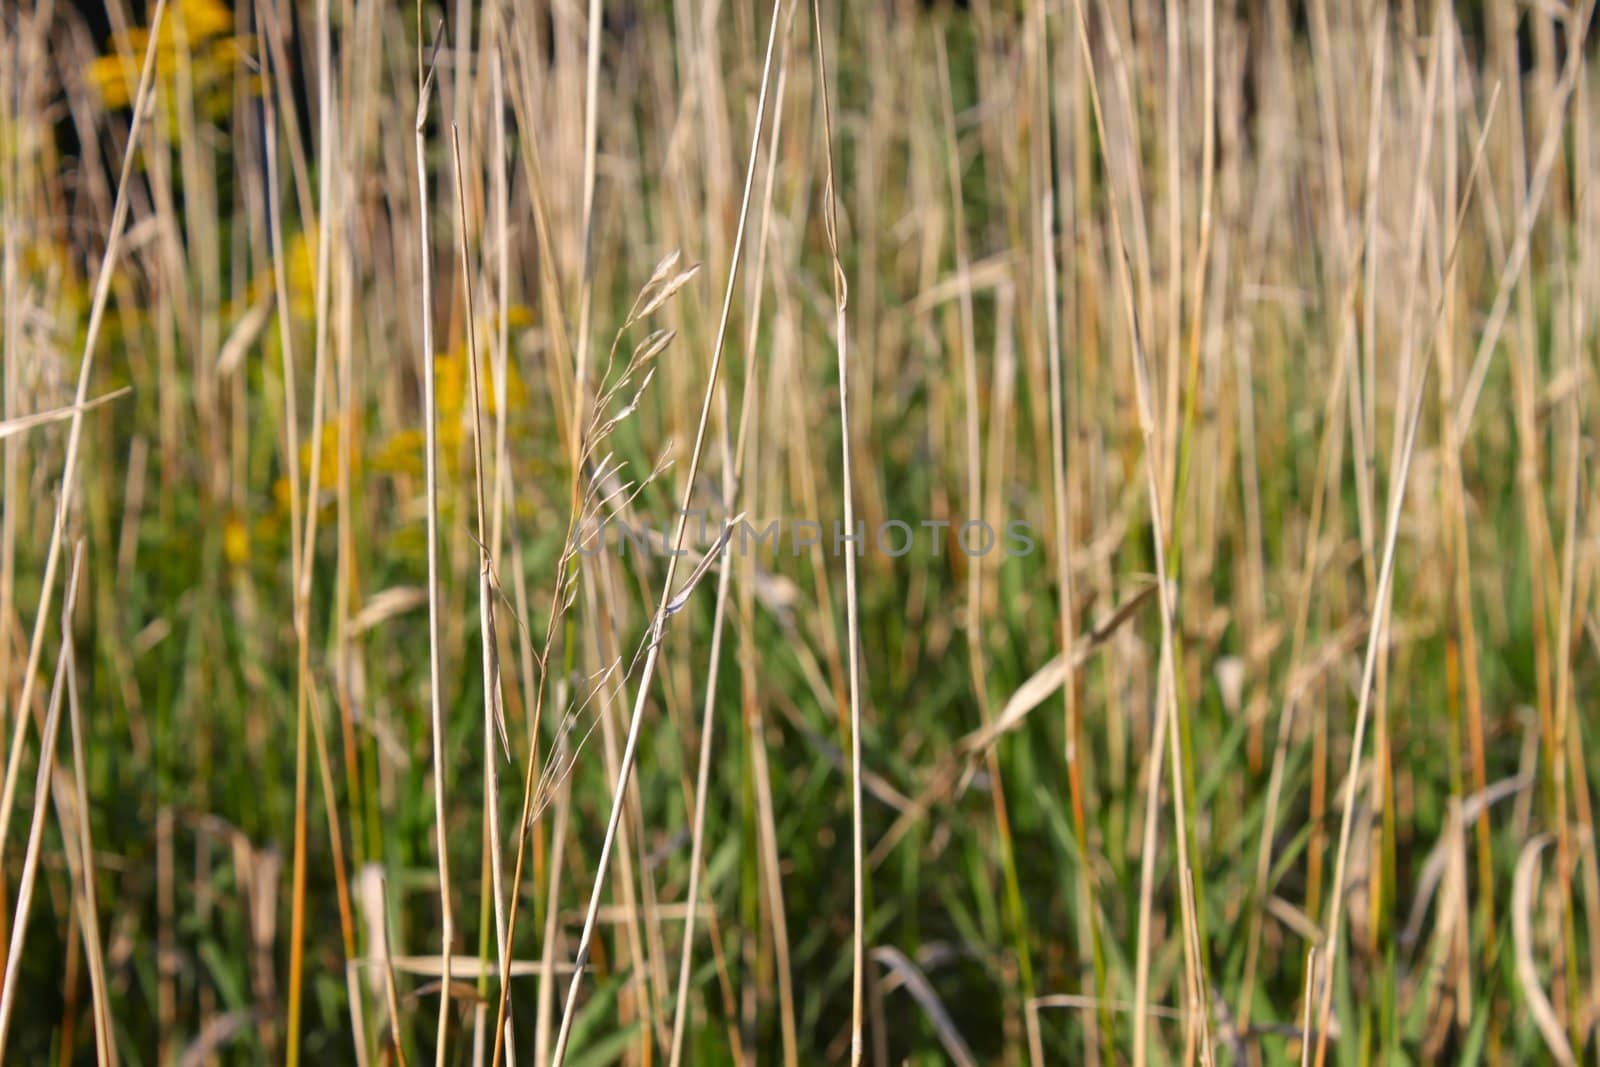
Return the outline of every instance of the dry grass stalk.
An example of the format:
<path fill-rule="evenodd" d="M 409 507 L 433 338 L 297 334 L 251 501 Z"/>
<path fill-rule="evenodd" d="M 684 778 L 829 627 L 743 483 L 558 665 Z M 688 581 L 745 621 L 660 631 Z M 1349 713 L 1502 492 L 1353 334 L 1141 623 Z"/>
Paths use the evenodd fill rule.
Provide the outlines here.
<path fill-rule="evenodd" d="M 575 971 L 568 991 L 554 1050 L 554 1063 L 562 1063 L 576 1013 L 576 1001 L 589 952 L 612 844 L 617 834 L 635 756 L 646 699 L 655 670 L 668 616 L 666 609 L 674 600 L 676 565 L 681 550 L 715 390 L 739 268 L 760 136 L 763 128 L 782 0 L 775 3 L 769 34 L 736 238 L 725 291 L 721 320 L 716 333 L 706 387 L 684 485 L 682 504 L 678 513 L 659 604 L 645 641 L 644 659 L 619 770 L 609 821 L 599 856 L 596 876 L 575 958 Z M 642 314 L 653 309 L 648 304 Z"/>

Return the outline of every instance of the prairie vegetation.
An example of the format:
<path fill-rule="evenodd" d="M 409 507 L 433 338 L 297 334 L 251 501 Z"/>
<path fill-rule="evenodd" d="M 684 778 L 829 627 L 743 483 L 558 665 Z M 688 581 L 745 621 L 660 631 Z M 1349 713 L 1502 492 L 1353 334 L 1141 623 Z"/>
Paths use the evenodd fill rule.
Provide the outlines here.
<path fill-rule="evenodd" d="M 1589 0 L 1376 3 L 1089 0 L 378 3 L 374 0 L 114 0 L 98 10 L 39 0 L 0 13 L 0 728 L 1 1058 L 18 1063 L 1245 1063 L 1562 1062 L 1592 1058 L 1600 1015 L 1600 862 L 1594 837 L 1600 521 L 1593 443 L 1600 234 Z"/>

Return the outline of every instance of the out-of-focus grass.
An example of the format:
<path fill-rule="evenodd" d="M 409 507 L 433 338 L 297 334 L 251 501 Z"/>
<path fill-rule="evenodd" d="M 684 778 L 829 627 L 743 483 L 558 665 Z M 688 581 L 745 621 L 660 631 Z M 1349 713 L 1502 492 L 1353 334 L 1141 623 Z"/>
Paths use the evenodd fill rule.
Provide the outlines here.
<path fill-rule="evenodd" d="M 1592 1055 L 1600 985 L 1600 886 L 1590 805 L 1596 596 L 1590 437 L 1599 218 L 1585 33 L 1590 7 L 1230 4 L 823 4 L 847 319 L 862 643 L 867 1058 L 874 1062 L 1513 1061 Z M 511 881 L 528 768 L 533 806 L 511 952 L 511 1046 L 522 1063 L 549 1053 L 592 885 L 667 558 L 658 551 L 570 552 L 572 509 L 672 534 L 728 280 L 772 10 L 763 4 L 604 4 L 597 98 L 585 92 L 588 6 L 264 4 L 171 0 L 154 42 L 154 105 L 140 135 L 89 393 L 132 392 L 88 413 L 61 545 L 85 547 L 73 642 L 82 763 L 63 724 L 48 798 L 34 788 L 62 632 L 47 616 L 31 708 L 20 705 L 71 420 L 6 435 L 0 498 L 0 710 L 22 739 L 4 865 L 7 939 L 23 935 L 5 1050 L 17 1062 L 246 1062 L 435 1060 L 441 922 L 436 838 L 448 843 L 455 938 L 444 1063 L 490 1059 L 499 982 L 483 760 L 496 759 L 503 879 Z M 728 516 L 781 524 L 778 548 L 733 552 L 726 605 L 713 569 L 669 618 L 572 1034 L 571 1062 L 670 1062 L 709 652 L 722 635 L 683 1063 L 816 1062 L 848 1056 L 852 978 L 850 752 L 839 424 L 822 112 L 811 9 L 785 3 L 761 148 L 695 504 L 711 517 L 684 575 Z M 62 4 L 5 13 L 0 69 L 0 234 L 4 243 L 3 419 L 71 403 L 153 13 L 110 4 L 108 40 Z M 424 361 L 436 380 L 441 767 L 430 716 Z M 478 508 L 485 519 L 509 753 L 484 725 Z M 420 63 L 435 77 L 424 133 L 435 352 L 424 353 L 415 133 Z M 1029 524 L 1031 552 L 968 557 L 954 539 L 965 520 Z M 638 323 L 623 325 L 671 250 L 700 271 Z M 303 634 L 296 634 L 294 547 L 314 515 Z M 911 525 L 912 551 L 892 557 L 872 537 L 891 518 Z M 1071 700 L 1040 674 L 1075 639 Z M 483 497 L 477 483 L 472 353 L 481 365 Z M 25 874 L 29 815 L 44 805 L 38 873 Z M 587 287 L 587 392 L 572 395 Z M 1394 498 L 1393 597 L 1379 595 Z M 793 550 L 796 521 L 821 523 L 821 544 Z M 585 167 L 593 162 L 593 231 L 585 252 Z M 1167 598 L 1150 593 L 1158 565 L 1176 574 Z M 1142 418 L 1135 359 L 1153 394 Z"/>

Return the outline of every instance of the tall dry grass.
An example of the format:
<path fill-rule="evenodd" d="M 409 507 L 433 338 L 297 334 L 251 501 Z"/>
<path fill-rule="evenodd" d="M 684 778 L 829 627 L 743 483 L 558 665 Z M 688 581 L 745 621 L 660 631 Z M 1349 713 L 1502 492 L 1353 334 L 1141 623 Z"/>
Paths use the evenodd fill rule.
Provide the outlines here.
<path fill-rule="evenodd" d="M 0 686 L 5 963 L 0 1048 L 18 1062 L 705 1063 L 1581 1062 L 1600 1048 L 1600 876 L 1591 794 L 1597 750 L 1585 702 L 1600 647 L 1591 435 L 1599 240 L 1590 3 L 1157 2 L 408 4 L 112 0 L 100 13 L 44 2 L 0 14 Z M 1027 523 L 1029 551 L 965 552 L 963 523 Z"/>

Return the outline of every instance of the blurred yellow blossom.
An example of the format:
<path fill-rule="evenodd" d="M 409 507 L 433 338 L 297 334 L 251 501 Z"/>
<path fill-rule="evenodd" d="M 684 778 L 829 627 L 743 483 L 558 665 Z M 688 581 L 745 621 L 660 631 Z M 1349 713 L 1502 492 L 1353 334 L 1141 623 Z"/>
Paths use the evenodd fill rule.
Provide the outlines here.
<path fill-rule="evenodd" d="M 163 22 L 156 45 L 155 70 L 169 125 L 177 119 L 172 100 L 182 59 L 187 63 L 194 98 L 205 116 L 213 119 L 223 117 L 231 105 L 231 77 L 238 71 L 252 48 L 251 38 L 233 35 L 234 13 L 222 0 L 176 0 Z M 138 84 L 143 58 L 151 39 L 148 28 L 136 27 L 119 36 L 112 53 L 90 62 L 86 77 L 108 107 L 129 107 Z M 262 84 L 258 75 L 250 75 L 250 92 L 259 92 Z"/>
<path fill-rule="evenodd" d="M 336 419 L 324 422 L 320 442 L 317 476 L 319 488 L 324 491 L 332 489 L 337 483 L 340 445 L 340 422 Z M 312 467 L 312 442 L 309 437 L 301 443 L 299 461 L 302 480 L 309 478 Z M 361 437 L 358 433 L 352 439 L 350 453 L 352 477 L 357 476 L 361 466 Z"/>
<path fill-rule="evenodd" d="M 467 356 L 466 339 L 462 337 L 447 355 L 440 356 L 435 362 L 437 399 L 442 424 L 447 417 L 456 422 L 463 416 L 471 418 Z M 495 326 L 492 320 L 480 323 L 478 355 L 480 362 L 482 400 L 485 413 L 491 416 L 499 415 L 497 380 L 487 338 L 492 337 Z M 515 359 L 508 359 L 505 389 L 507 412 L 515 412 L 524 406 L 526 399 L 524 386 Z M 507 321 L 512 330 L 522 330 L 532 325 L 533 315 L 525 306 L 517 305 L 507 310 Z"/>
<path fill-rule="evenodd" d="M 231 515 L 225 520 L 223 534 L 223 544 L 225 556 L 231 565 L 240 566 L 250 558 L 250 530 L 238 516 Z"/>
<path fill-rule="evenodd" d="M 472 413 L 467 345 L 464 335 L 448 352 L 437 354 L 434 361 L 437 440 L 440 462 L 447 469 L 455 469 L 458 449 L 470 439 Z M 424 431 L 420 426 L 395 432 L 376 449 L 370 462 L 373 470 L 389 474 L 419 476 L 423 473 Z M 479 324 L 482 402 L 486 420 L 500 416 L 496 374 L 487 339 L 492 337 L 496 324 L 492 316 Z M 526 408 L 527 390 L 514 357 L 507 361 L 504 391 L 508 416 Z M 521 304 L 507 309 L 507 323 L 513 331 L 530 329 L 535 321 L 533 312 Z M 493 432 L 485 425 L 485 434 Z"/>
<path fill-rule="evenodd" d="M 423 431 L 419 429 L 410 429 L 397 432 L 388 438 L 374 455 L 372 465 L 375 470 L 391 474 L 400 474 L 416 477 L 421 476 L 424 470 L 422 459 L 425 441 Z"/>
<path fill-rule="evenodd" d="M 464 346 L 447 354 L 437 356 L 434 361 L 435 381 L 435 399 L 438 419 L 437 439 L 440 450 L 449 450 L 459 445 L 463 438 L 463 417 L 467 385 Z"/>
<path fill-rule="evenodd" d="M 300 320 L 312 319 L 315 313 L 317 252 L 316 220 L 312 219 L 305 228 L 285 235 L 284 264 L 285 283 L 290 311 L 293 317 Z M 250 282 L 248 303 L 275 300 L 276 282 L 271 262 Z"/>
<path fill-rule="evenodd" d="M 286 283 L 293 312 L 298 316 L 309 318 L 315 314 L 316 275 L 317 263 L 317 237 L 311 226 L 315 225 L 314 219 L 310 226 L 291 236 L 285 254 L 285 267 Z"/>

